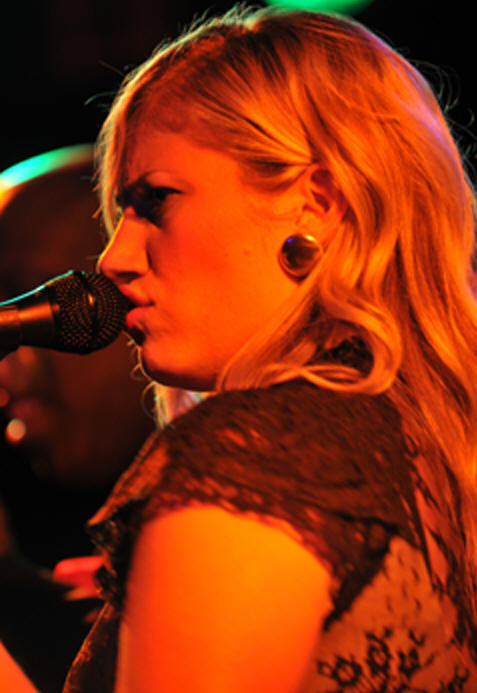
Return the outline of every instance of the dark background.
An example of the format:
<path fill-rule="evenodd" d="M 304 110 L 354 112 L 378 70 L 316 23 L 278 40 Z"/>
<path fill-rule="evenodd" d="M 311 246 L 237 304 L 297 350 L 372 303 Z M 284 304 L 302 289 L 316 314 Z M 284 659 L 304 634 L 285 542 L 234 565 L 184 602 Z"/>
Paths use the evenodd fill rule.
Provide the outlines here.
<path fill-rule="evenodd" d="M 27 157 L 56 147 L 94 140 L 104 116 L 105 106 L 120 82 L 120 74 L 143 59 L 164 37 L 172 36 L 207 9 L 219 12 L 230 8 L 231 2 L 207 5 L 199 0 L 187 3 L 183 0 L 74 0 L 7 0 L 2 7 L 0 31 L 1 67 L 1 123 L 0 170 Z M 472 113 L 477 111 L 477 98 L 475 92 L 475 24 L 471 0 L 459 0 L 449 3 L 421 0 L 376 0 L 355 17 L 387 39 L 407 57 L 442 67 L 449 77 L 446 81 L 445 102 L 459 102 L 451 111 L 452 118 L 469 131 L 464 136 L 466 146 L 471 144 L 473 132 Z"/>

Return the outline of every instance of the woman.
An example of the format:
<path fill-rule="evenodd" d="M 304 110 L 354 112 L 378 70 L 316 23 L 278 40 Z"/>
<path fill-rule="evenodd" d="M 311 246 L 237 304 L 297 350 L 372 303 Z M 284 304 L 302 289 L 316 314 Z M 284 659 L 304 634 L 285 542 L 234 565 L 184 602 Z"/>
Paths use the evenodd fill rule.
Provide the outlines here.
<path fill-rule="evenodd" d="M 166 404 L 183 413 L 189 389 L 211 393 L 205 401 L 178 417 L 150 441 L 90 525 L 108 563 L 101 576 L 106 605 L 71 670 L 64 691 L 268 692 L 355 691 L 474 691 L 477 687 L 475 600 L 475 462 L 477 455 L 476 305 L 473 292 L 473 194 L 443 116 L 427 83 L 407 62 L 359 24 L 333 16 L 271 10 L 237 10 L 203 24 L 157 52 L 124 82 L 100 137 L 100 182 L 105 222 L 111 237 L 98 266 L 133 303 L 125 321 L 145 371 L 166 389 L 158 389 L 160 415 Z"/>

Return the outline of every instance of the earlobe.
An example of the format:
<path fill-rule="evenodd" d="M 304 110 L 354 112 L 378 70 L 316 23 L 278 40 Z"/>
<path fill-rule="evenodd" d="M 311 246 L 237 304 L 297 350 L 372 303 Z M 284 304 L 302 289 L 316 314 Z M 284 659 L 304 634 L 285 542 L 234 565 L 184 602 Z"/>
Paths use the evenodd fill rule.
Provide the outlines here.
<path fill-rule="evenodd" d="M 336 231 L 342 220 L 346 207 L 345 198 L 334 183 L 331 172 L 316 165 L 308 167 L 297 182 L 297 186 L 294 191 L 299 200 L 299 214 L 295 222 L 295 232 L 290 234 L 281 245 L 278 255 L 279 266 L 291 278 L 297 281 L 303 280 L 313 269 L 321 259 L 328 240 Z"/>
<path fill-rule="evenodd" d="M 319 260 L 323 252 L 322 246 L 314 236 L 303 233 L 298 233 L 290 236 L 285 240 L 280 249 L 278 257 L 279 263 L 283 271 L 291 278 L 299 281 L 303 279 L 308 275 Z"/>

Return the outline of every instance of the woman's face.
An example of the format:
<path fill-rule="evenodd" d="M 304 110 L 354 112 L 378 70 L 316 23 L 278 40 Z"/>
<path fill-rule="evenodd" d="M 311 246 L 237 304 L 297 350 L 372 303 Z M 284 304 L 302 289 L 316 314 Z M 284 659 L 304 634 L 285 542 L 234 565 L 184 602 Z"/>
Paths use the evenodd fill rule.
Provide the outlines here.
<path fill-rule="evenodd" d="M 284 240 L 294 231 L 289 225 L 294 215 L 292 201 L 285 195 L 270 195 L 252 190 L 241 181 L 238 165 L 229 156 L 195 144 L 182 134 L 155 132 L 141 137 L 138 133 L 124 173 L 124 188 L 118 193 L 123 212 L 115 233 L 100 259 L 99 267 L 135 305 L 126 318 L 127 330 L 139 345 L 143 367 L 154 379 L 165 384 L 199 390 L 213 390 L 218 375 L 226 363 L 296 290 L 296 286 L 279 267 L 277 254 Z"/>

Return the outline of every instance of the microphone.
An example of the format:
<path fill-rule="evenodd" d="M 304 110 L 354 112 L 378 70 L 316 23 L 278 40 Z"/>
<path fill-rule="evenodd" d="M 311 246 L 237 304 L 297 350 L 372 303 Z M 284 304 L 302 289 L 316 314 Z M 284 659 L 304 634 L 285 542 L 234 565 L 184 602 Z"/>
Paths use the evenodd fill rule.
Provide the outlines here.
<path fill-rule="evenodd" d="M 70 353 L 87 354 L 106 347 L 116 339 L 123 328 L 125 315 L 129 307 L 129 302 L 106 276 L 89 272 L 71 270 L 50 280 L 39 287 L 17 297 L 0 303 L 0 350 L 4 355 L 22 345 L 47 348 Z"/>

